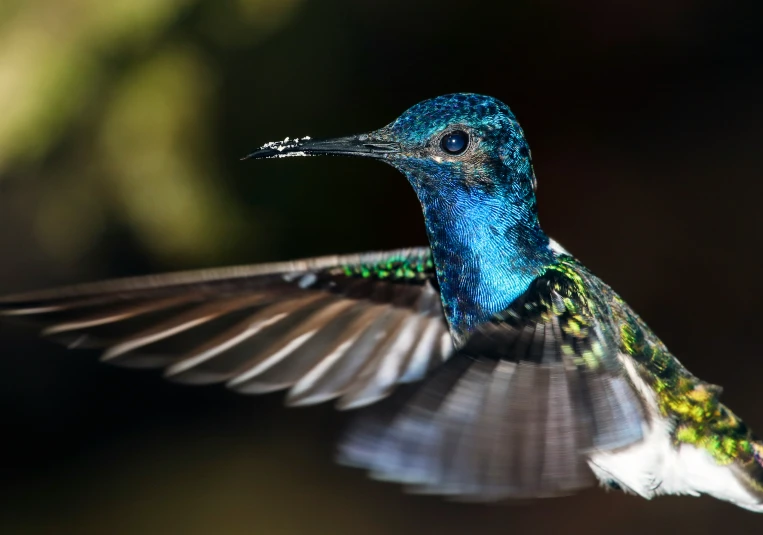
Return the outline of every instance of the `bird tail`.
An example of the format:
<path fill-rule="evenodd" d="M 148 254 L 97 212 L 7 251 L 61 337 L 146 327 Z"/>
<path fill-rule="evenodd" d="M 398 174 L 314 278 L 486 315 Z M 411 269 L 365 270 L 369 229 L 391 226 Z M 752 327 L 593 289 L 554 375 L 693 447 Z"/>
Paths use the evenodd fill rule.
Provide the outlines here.
<path fill-rule="evenodd" d="M 712 417 L 699 429 L 689 424 L 678 424 L 673 433 L 674 440 L 680 456 L 684 456 L 682 479 L 696 493 L 707 494 L 719 499 L 731 502 L 739 506 L 755 512 L 763 512 L 763 442 L 757 439 L 741 419 L 723 404 L 718 403 Z"/>
<path fill-rule="evenodd" d="M 763 442 L 752 437 L 738 441 L 737 448 L 739 452 L 738 456 L 734 461 L 732 467 L 732 471 L 749 495 L 749 501 L 736 501 L 735 503 L 744 508 L 757 512 L 763 512 Z"/>

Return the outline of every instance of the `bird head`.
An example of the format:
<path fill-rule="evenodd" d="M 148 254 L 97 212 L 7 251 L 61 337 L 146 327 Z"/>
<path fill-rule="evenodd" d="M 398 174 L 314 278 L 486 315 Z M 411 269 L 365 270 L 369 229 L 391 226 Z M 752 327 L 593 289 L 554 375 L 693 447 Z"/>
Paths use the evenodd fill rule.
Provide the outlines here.
<path fill-rule="evenodd" d="M 327 140 L 297 139 L 269 143 L 248 155 L 244 159 L 318 155 L 339 155 L 369 157 L 385 161 L 403 172 L 420 197 L 423 192 L 481 189 L 488 192 L 510 190 L 531 195 L 536 187 L 529 148 L 521 128 L 508 106 L 494 98 L 477 94 L 457 93 L 426 100 L 410 108 L 389 125 L 369 133 Z"/>

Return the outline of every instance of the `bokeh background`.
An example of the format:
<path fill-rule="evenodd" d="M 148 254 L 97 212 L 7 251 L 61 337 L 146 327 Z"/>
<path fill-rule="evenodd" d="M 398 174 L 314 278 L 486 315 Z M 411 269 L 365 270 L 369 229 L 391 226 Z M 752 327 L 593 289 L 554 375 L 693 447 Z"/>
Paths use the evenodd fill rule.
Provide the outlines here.
<path fill-rule="evenodd" d="M 761 237 L 763 233 L 763 8 L 750 4 L 692 0 L 467 2 L 463 1 L 216 0 L 2 0 L 0 8 L 0 293 L 116 276 L 422 244 L 426 240 L 416 200 L 402 176 L 378 162 L 334 158 L 239 162 L 238 158 L 263 142 L 308 134 L 314 137 L 354 134 L 382 126 L 418 100 L 454 91 L 490 93 L 511 105 L 530 139 L 539 180 L 540 212 L 545 228 L 625 297 L 694 373 L 725 388 L 724 400 L 763 434 Z M 708 498 L 662 498 L 651 502 L 595 489 L 577 496 L 503 507 L 455 504 L 402 494 L 395 486 L 368 481 L 363 474 L 332 465 L 332 446 L 345 418 L 327 407 L 284 411 L 280 395 L 241 398 L 217 388 L 192 388 L 163 383 L 157 374 L 122 371 L 98 364 L 94 353 L 69 353 L 35 339 L 29 331 L 5 327 L 0 334 L 0 534 L 438 534 L 547 533 L 763 533 L 763 517 Z"/>

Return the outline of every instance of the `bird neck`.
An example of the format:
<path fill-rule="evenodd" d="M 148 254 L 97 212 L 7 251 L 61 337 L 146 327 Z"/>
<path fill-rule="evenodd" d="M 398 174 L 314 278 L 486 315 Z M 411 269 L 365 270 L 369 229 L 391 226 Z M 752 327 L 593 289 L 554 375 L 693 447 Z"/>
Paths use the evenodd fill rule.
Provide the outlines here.
<path fill-rule="evenodd" d="M 553 260 L 553 254 L 549 247 L 549 240 L 539 225 L 534 192 L 530 186 L 524 191 L 508 188 L 504 191 L 497 191 L 497 187 L 457 185 L 417 192 L 422 205 L 446 317 L 457 344 L 461 343 L 474 328 L 505 309 L 527 289 L 530 284 Z"/>

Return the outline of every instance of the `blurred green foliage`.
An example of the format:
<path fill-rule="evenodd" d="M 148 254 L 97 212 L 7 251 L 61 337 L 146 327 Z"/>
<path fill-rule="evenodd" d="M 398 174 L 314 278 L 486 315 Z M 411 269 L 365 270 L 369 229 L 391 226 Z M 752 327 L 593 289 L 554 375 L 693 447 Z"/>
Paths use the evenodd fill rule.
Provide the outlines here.
<path fill-rule="evenodd" d="M 242 213 L 235 197 L 219 185 L 220 169 L 211 148 L 220 74 L 214 60 L 196 44 L 200 41 L 223 47 L 248 47 L 287 25 L 301 1 L 297 0 L 224 0 L 216 3 L 197 0 L 59 0 L 4 1 L 0 7 L 0 102 L 6 103 L 0 127 L 0 176 L 44 164 L 63 146 L 62 156 L 55 160 L 54 180 L 45 188 L 36 217 L 36 235 L 43 249 L 58 261 L 72 261 L 88 250 L 106 228 L 106 219 L 128 228 L 145 249 L 160 259 L 188 260 L 201 253 L 213 257 L 229 244 L 225 237 L 235 233 Z M 201 23 L 185 25 L 189 17 Z"/>

